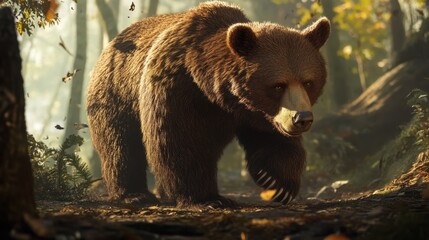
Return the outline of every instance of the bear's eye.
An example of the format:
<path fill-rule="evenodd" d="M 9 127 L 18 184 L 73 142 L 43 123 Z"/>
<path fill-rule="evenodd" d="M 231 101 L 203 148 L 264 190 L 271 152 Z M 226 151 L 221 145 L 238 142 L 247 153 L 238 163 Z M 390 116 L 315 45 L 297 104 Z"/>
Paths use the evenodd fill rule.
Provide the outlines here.
<path fill-rule="evenodd" d="M 306 88 L 310 88 L 314 85 L 313 84 L 311 81 L 307 81 L 303 83 L 304 87 Z"/>
<path fill-rule="evenodd" d="M 284 92 L 285 88 L 286 90 L 286 85 L 284 84 L 277 84 L 273 86 L 273 89 L 277 92 Z"/>

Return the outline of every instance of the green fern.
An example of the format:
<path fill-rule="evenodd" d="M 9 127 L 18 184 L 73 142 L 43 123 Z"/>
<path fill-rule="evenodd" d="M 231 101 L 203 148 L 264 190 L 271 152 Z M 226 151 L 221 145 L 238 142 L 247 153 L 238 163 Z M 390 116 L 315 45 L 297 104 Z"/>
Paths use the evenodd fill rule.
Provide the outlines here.
<path fill-rule="evenodd" d="M 412 107 L 414 115 L 411 126 L 409 128 L 405 133 L 409 136 L 413 136 L 415 141 L 414 144 L 419 146 L 420 150 L 426 150 L 429 146 L 429 107 L 428 94 L 420 89 L 414 89 L 407 97 L 408 99 L 407 104 Z"/>
<path fill-rule="evenodd" d="M 70 151 L 76 146 L 78 147 L 83 144 L 83 140 L 80 136 L 74 135 L 69 136 L 61 145 L 58 149 L 48 147 L 47 145 L 40 141 L 36 141 L 32 135 L 28 135 L 29 149 L 30 158 L 32 163 L 35 180 L 35 188 L 36 196 L 42 199 L 65 200 L 73 200 L 80 199 L 85 197 L 88 189 L 91 185 L 92 177 L 86 164 L 82 162 L 82 159 L 74 151 Z"/>

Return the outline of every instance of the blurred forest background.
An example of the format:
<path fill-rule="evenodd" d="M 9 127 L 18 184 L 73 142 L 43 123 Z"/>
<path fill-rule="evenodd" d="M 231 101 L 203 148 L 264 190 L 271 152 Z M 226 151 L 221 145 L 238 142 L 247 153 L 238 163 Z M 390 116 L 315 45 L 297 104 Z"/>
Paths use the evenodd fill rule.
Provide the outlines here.
<path fill-rule="evenodd" d="M 304 194 L 314 196 L 321 187 L 336 182 L 341 185 L 346 184 L 349 188 L 363 190 L 388 183 L 410 168 L 420 154 L 429 148 L 429 105 L 426 93 L 429 89 L 429 25 L 428 18 L 429 0 L 328 0 L 324 1 L 296 0 L 230 0 L 243 9 L 252 21 L 269 21 L 296 28 L 302 28 L 324 15 L 332 21 L 331 37 L 322 51 L 328 63 L 329 78 L 324 94 L 315 107 L 316 121 L 311 132 L 304 136 L 308 154 L 307 174 L 304 178 Z M 77 153 L 69 153 L 69 158 L 86 182 L 101 178 L 99 160 L 91 145 L 85 112 L 86 86 L 95 62 L 106 44 L 121 31 L 134 22 L 153 15 L 184 11 L 199 4 L 200 0 L 84 0 L 38 1 L 39 5 L 23 0 L 7 0 L 0 3 L 12 6 L 16 17 L 23 65 L 22 73 L 25 80 L 27 130 L 32 136 L 30 146 L 36 146 L 37 150 L 29 153 L 43 165 L 42 156 L 65 156 L 65 150 L 74 144 L 80 146 Z M 235 180 L 246 179 L 243 162 L 243 152 L 234 141 L 225 151 L 219 166 L 219 180 L 222 187 Z M 90 173 L 85 172 L 85 167 L 76 163 L 76 159 L 82 159 L 89 167 Z M 65 143 L 65 139 L 72 134 L 77 134 L 84 139 L 72 139 Z"/>

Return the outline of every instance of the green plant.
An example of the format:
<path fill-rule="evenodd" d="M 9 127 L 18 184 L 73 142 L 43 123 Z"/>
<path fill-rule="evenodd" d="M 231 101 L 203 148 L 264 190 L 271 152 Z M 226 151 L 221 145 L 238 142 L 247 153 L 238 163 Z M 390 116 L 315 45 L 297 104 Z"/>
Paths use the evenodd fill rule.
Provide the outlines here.
<path fill-rule="evenodd" d="M 428 94 L 420 89 L 413 89 L 407 97 L 408 99 L 407 104 L 412 107 L 414 116 L 412 121 L 408 129 L 406 129 L 405 133 L 409 137 L 414 136 L 414 144 L 418 146 L 420 150 L 426 150 L 429 146 L 429 109 Z"/>
<path fill-rule="evenodd" d="M 407 103 L 413 110 L 413 117 L 409 123 L 401 128 L 402 130 L 399 136 L 388 144 L 386 144 L 380 152 L 374 156 L 372 166 L 373 169 L 378 168 L 382 169 L 382 177 L 389 181 L 401 173 L 398 169 L 406 169 L 410 167 L 417 157 L 419 153 L 428 149 L 429 147 L 429 105 L 427 93 L 419 89 L 413 89 L 407 97 Z"/>
<path fill-rule="evenodd" d="M 63 200 L 73 200 L 80 199 L 86 196 L 87 191 L 91 184 L 92 178 L 87 166 L 75 152 L 69 150 L 74 147 L 83 145 L 83 139 L 79 136 L 75 135 L 71 135 L 63 142 L 59 148 L 51 148 L 41 141 L 36 141 L 32 135 L 28 135 L 29 149 L 29 153 L 33 169 L 35 181 L 35 189 L 36 197 L 44 199 Z"/>

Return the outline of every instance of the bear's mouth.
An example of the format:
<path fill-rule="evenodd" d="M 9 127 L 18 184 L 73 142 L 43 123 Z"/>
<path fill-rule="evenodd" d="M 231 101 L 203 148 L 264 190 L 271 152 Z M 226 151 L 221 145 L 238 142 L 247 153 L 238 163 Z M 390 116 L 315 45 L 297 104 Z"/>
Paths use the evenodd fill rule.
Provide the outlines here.
<path fill-rule="evenodd" d="M 288 137 L 300 137 L 302 133 L 301 132 L 297 133 L 298 132 L 292 133 L 287 131 L 280 123 L 276 122 L 274 123 L 276 124 L 274 124 L 281 134 L 282 134 Z"/>

